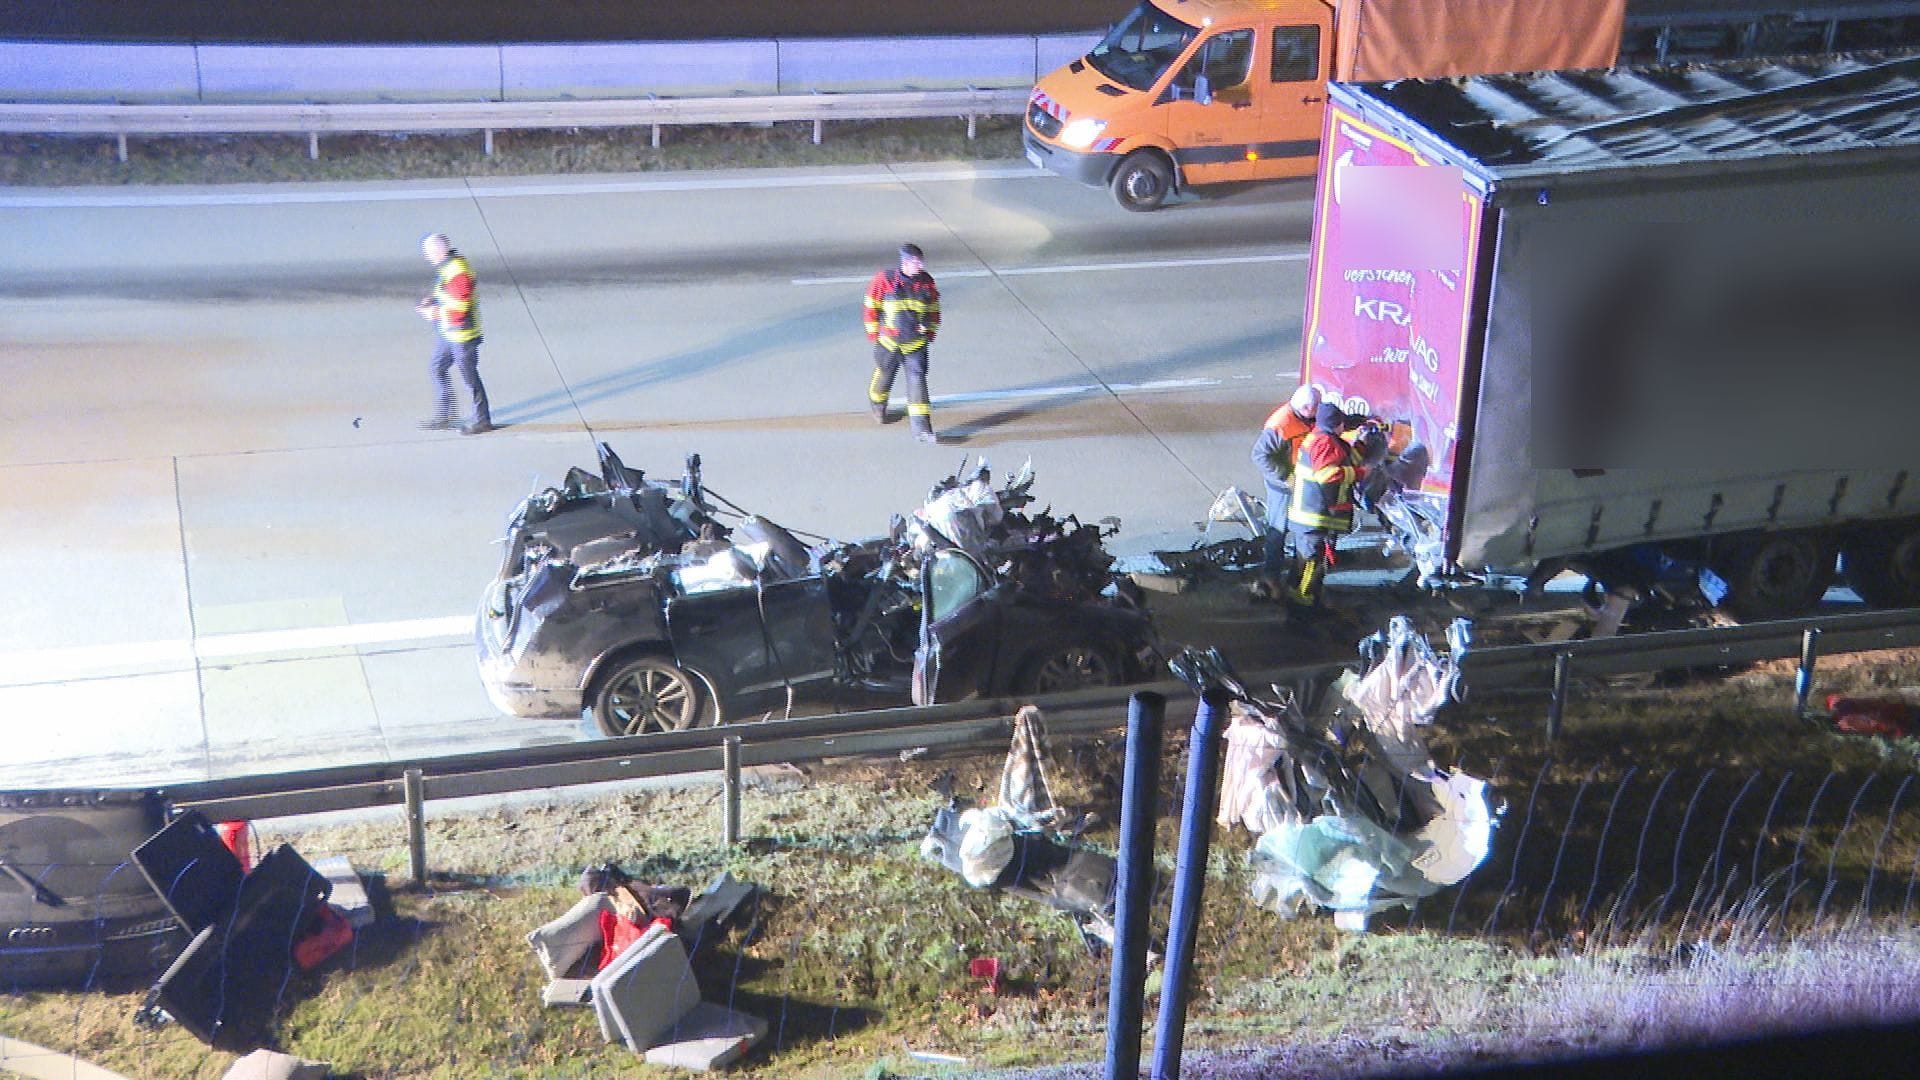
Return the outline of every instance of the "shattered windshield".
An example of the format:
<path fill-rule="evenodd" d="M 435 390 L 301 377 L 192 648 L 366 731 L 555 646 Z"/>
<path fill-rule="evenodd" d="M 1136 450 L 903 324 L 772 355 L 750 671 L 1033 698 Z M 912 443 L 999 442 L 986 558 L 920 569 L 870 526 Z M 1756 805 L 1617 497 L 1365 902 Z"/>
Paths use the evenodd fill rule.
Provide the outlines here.
<path fill-rule="evenodd" d="M 1181 22 L 1151 4 L 1142 4 L 1113 27 L 1088 55 L 1088 60 L 1104 77 L 1139 91 L 1149 91 L 1160 77 L 1179 57 L 1198 33 L 1197 28 Z"/>

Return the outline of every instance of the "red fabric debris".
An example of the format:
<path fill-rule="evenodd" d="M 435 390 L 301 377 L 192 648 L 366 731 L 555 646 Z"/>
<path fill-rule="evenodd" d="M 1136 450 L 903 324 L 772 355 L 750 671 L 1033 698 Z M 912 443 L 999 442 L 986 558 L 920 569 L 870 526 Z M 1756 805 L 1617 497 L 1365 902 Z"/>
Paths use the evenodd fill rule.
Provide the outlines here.
<path fill-rule="evenodd" d="M 598 916 L 603 942 L 599 965 L 599 969 L 605 969 L 628 947 L 638 940 L 644 932 L 645 928 L 608 910 L 602 910 Z"/>
<path fill-rule="evenodd" d="M 293 959 L 300 970 L 308 970 L 323 962 L 353 940 L 354 931 L 350 923 L 330 905 L 321 905 L 311 922 L 311 929 L 293 945 Z"/>
<path fill-rule="evenodd" d="M 1900 738 L 1912 736 L 1920 729 L 1920 707 L 1897 698 L 1855 698 L 1833 693 L 1826 699 L 1835 729 L 1843 733 Z"/>

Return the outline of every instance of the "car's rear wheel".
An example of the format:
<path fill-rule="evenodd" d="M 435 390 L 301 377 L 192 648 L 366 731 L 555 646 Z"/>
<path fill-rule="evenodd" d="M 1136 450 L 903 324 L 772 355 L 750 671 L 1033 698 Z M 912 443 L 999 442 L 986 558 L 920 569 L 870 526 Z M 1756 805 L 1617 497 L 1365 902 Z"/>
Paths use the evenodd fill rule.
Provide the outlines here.
<path fill-rule="evenodd" d="M 603 734 L 614 737 L 708 726 L 717 721 L 717 711 L 703 679 L 661 657 L 645 655 L 619 661 L 597 680 L 588 696 L 586 709 L 590 719 Z"/>
<path fill-rule="evenodd" d="M 1023 666 L 1015 687 L 1018 692 L 1033 694 L 1056 693 L 1085 688 L 1115 686 L 1123 680 L 1120 666 L 1109 651 L 1092 642 L 1072 642 L 1067 644 L 1047 647 L 1032 656 Z"/>

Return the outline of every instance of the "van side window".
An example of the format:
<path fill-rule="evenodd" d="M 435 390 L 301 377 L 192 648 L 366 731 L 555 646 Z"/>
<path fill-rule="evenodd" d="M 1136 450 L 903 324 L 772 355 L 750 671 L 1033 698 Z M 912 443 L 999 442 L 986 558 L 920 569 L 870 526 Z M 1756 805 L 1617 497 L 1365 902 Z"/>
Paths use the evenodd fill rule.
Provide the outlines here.
<path fill-rule="evenodd" d="M 1250 75 L 1253 34 L 1251 30 L 1223 32 L 1207 39 L 1189 59 L 1176 78 L 1175 85 L 1189 90 L 1195 85 L 1198 76 L 1205 76 L 1213 95 L 1226 88 L 1245 85 Z"/>
<path fill-rule="evenodd" d="M 1271 76 L 1271 82 L 1313 81 L 1319 78 L 1320 27 L 1315 25 L 1277 27 L 1274 31 Z"/>
<path fill-rule="evenodd" d="M 1250 75 L 1253 41 L 1252 29 L 1220 33 L 1207 42 L 1204 48 L 1204 72 L 1213 91 L 1217 93 L 1222 89 L 1244 84 Z"/>

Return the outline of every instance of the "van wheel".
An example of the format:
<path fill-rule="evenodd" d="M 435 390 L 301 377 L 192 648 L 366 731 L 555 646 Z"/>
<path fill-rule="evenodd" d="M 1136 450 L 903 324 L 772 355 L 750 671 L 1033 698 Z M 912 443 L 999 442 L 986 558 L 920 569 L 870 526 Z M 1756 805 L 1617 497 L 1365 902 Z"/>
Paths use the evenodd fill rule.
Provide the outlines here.
<path fill-rule="evenodd" d="M 1110 191 L 1123 208 L 1136 212 L 1148 212 L 1159 208 L 1170 194 L 1173 186 L 1173 174 L 1169 163 L 1158 153 L 1146 150 L 1138 150 L 1124 158 L 1111 178 Z"/>
<path fill-rule="evenodd" d="M 1920 523 L 1909 522 L 1891 527 L 1862 532 L 1846 538 L 1842 545 L 1843 566 L 1848 584 L 1870 606 L 1885 608 L 1920 606 Z"/>
<path fill-rule="evenodd" d="M 1711 561 L 1712 568 L 1730 587 L 1722 606 L 1742 621 L 1788 618 L 1806 614 L 1820 601 L 1832 579 L 1836 554 L 1830 539 L 1814 533 L 1784 532 L 1763 535 L 1735 543 Z"/>
<path fill-rule="evenodd" d="M 1120 669 L 1105 649 L 1088 642 L 1076 642 L 1047 648 L 1030 657 L 1023 666 L 1015 684 L 1015 692 L 1025 694 L 1049 694 L 1086 688 L 1115 686 L 1121 682 Z"/>
<path fill-rule="evenodd" d="M 620 662 L 598 679 L 588 697 L 587 714 L 602 734 L 612 737 L 680 730 L 717 723 L 718 713 L 701 677 L 657 656 L 637 656 Z"/>

